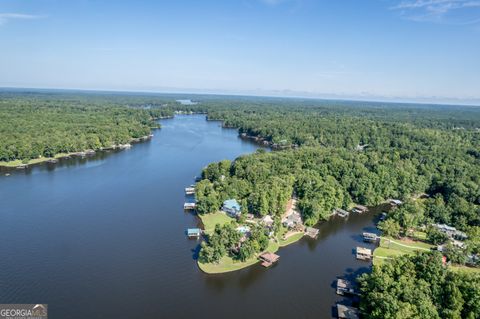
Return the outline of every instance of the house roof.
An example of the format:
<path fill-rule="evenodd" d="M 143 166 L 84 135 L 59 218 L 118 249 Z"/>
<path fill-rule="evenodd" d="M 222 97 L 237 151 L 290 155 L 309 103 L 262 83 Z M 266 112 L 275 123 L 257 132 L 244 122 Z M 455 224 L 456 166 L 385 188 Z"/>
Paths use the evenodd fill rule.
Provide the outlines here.
<path fill-rule="evenodd" d="M 223 207 L 229 209 L 233 209 L 239 211 L 241 210 L 241 206 L 240 205 L 237 201 L 236 199 L 228 199 L 230 200 L 225 200 L 223 204 Z"/>

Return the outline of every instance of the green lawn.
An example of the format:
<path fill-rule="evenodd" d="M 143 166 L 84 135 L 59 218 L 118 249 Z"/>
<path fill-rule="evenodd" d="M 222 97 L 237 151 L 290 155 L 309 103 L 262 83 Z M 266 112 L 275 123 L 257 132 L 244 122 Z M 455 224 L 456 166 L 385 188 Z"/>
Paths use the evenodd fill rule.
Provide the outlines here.
<path fill-rule="evenodd" d="M 225 256 L 220 259 L 219 263 L 212 263 L 204 264 L 199 262 L 197 263 L 199 267 L 203 272 L 211 274 L 224 273 L 239 270 L 250 266 L 255 264 L 260 261 L 256 256 L 249 259 L 244 262 L 233 260 L 230 256 Z M 274 253 L 279 249 L 279 245 L 275 241 L 270 241 L 269 245 L 266 250 L 266 251 Z"/>
<path fill-rule="evenodd" d="M 0 161 L 0 166 L 7 167 L 16 167 L 22 164 L 22 160 L 15 160 L 13 161 L 7 161 L 9 162 Z M 32 159 L 28 161 L 27 165 L 31 165 L 36 164 L 50 160 L 51 158 L 45 157 L 42 157 L 38 158 Z M 56 154 L 53 158 L 57 159 L 63 157 L 68 156 L 74 154 L 72 153 L 58 153 L 60 154 Z"/>
<path fill-rule="evenodd" d="M 455 265 L 452 265 L 448 268 L 451 270 L 457 272 L 473 273 L 477 273 L 480 274 L 480 268 L 478 267 L 471 267 Z"/>
<path fill-rule="evenodd" d="M 305 233 L 301 232 L 297 234 L 295 234 L 289 237 L 285 240 L 281 239 L 281 237 L 279 237 L 279 246 L 282 247 L 286 246 L 298 241 L 299 240 L 305 235 L 303 234 Z"/>
<path fill-rule="evenodd" d="M 407 254 L 412 254 L 417 251 L 428 251 L 434 246 L 426 243 L 417 241 L 412 243 L 408 242 L 404 242 L 400 240 L 385 237 L 381 237 L 380 243 L 380 247 L 374 250 L 373 255 L 373 263 L 377 265 L 382 263 L 391 258 L 402 255 Z"/>
<path fill-rule="evenodd" d="M 223 212 L 219 211 L 220 212 L 212 213 L 208 214 L 198 215 L 202 222 L 204 226 L 204 230 L 207 234 L 214 231 L 216 223 L 217 224 L 223 225 L 229 223 L 234 220 L 234 219 L 230 217 Z"/>

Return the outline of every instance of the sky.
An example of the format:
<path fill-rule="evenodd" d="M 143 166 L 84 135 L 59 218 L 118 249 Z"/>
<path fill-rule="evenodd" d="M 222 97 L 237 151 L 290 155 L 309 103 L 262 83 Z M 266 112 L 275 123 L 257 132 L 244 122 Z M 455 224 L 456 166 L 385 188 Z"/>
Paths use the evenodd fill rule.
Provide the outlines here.
<path fill-rule="evenodd" d="M 142 91 L 241 94 L 456 103 L 480 105 L 480 0 L 221 0 L 129 1 L 117 0 L 77 1 L 35 0 L 0 0 L 0 87 L 59 88 Z"/>

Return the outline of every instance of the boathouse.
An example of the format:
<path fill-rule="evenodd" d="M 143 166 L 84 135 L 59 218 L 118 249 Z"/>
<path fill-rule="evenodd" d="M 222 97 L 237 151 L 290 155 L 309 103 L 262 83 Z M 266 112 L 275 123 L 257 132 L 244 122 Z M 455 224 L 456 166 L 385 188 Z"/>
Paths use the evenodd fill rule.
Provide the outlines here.
<path fill-rule="evenodd" d="M 223 202 L 222 210 L 230 216 L 234 218 L 238 218 L 241 214 L 241 207 L 237 200 L 233 199 L 230 199 Z"/>
<path fill-rule="evenodd" d="M 378 238 L 376 234 L 367 232 L 363 232 L 363 241 L 366 242 L 376 242 Z"/>
<path fill-rule="evenodd" d="M 317 237 L 319 233 L 319 229 L 311 227 L 307 227 L 305 233 L 305 235 L 310 237 L 314 239 L 317 238 Z"/>
<path fill-rule="evenodd" d="M 190 203 L 186 202 L 188 203 L 184 203 L 184 210 L 194 210 L 196 207 L 196 203 Z"/>
<path fill-rule="evenodd" d="M 356 250 L 356 258 L 360 260 L 367 260 L 367 261 L 371 260 L 372 256 L 372 252 L 371 249 L 369 249 L 361 247 L 357 247 Z"/>
<path fill-rule="evenodd" d="M 366 212 L 369 209 L 365 206 L 361 205 L 356 205 L 352 210 L 353 212 L 361 214 L 362 213 Z"/>
<path fill-rule="evenodd" d="M 201 229 L 197 228 L 191 228 L 187 229 L 187 236 L 190 238 L 199 238 L 201 235 Z"/>
<path fill-rule="evenodd" d="M 343 279 L 338 279 L 337 282 L 337 286 L 336 293 L 339 295 L 354 295 L 358 294 L 356 290 L 356 285 L 353 283 L 347 280 Z"/>
<path fill-rule="evenodd" d="M 334 215 L 335 214 L 343 218 L 345 218 L 349 216 L 349 212 L 344 210 L 340 208 L 336 208 L 334 211 Z"/>
<path fill-rule="evenodd" d="M 263 261 L 261 265 L 267 268 L 268 267 L 269 267 L 273 264 L 279 260 L 280 256 L 273 253 L 267 252 L 265 252 L 258 256 L 261 261 Z"/>
<path fill-rule="evenodd" d="M 195 194 L 195 190 L 194 185 L 189 186 L 191 187 L 186 187 L 185 190 L 186 195 L 191 195 Z"/>
<path fill-rule="evenodd" d="M 359 312 L 358 308 L 348 306 L 340 304 L 337 304 L 337 315 L 339 319 L 358 319 L 359 317 Z"/>

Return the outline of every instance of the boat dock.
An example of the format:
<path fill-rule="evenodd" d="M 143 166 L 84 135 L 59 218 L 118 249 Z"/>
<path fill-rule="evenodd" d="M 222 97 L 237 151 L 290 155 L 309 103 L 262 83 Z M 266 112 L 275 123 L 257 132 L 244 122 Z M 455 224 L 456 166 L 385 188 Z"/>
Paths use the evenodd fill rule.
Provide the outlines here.
<path fill-rule="evenodd" d="M 199 238 L 201 235 L 202 234 L 202 230 L 198 228 L 188 228 L 187 231 L 187 236 L 190 238 Z"/>
<path fill-rule="evenodd" d="M 370 261 L 372 257 L 372 253 L 371 249 L 366 248 L 362 247 L 356 247 L 356 258 L 360 260 Z"/>
<path fill-rule="evenodd" d="M 378 239 L 379 238 L 376 234 L 367 232 L 363 232 L 363 241 L 366 242 L 371 242 L 375 243 Z"/>
<path fill-rule="evenodd" d="M 196 207 L 196 203 L 184 203 L 184 210 L 194 210 Z"/>
<path fill-rule="evenodd" d="M 334 211 L 334 215 L 335 214 L 343 218 L 345 218 L 349 216 L 349 212 L 340 208 L 336 208 Z"/>
<path fill-rule="evenodd" d="M 337 304 L 337 317 L 340 319 L 358 319 L 359 317 L 359 312 L 358 308 L 353 307 L 340 304 Z"/>
<path fill-rule="evenodd" d="M 265 252 L 259 256 L 259 258 L 262 262 L 263 261 L 261 265 L 267 268 L 269 267 L 279 260 L 280 256 L 273 253 Z"/>
<path fill-rule="evenodd" d="M 336 293 L 339 295 L 358 295 L 358 293 L 356 289 L 357 288 L 355 284 L 354 283 L 344 279 L 337 279 L 337 284 Z"/>
<path fill-rule="evenodd" d="M 352 210 L 353 212 L 358 213 L 360 214 L 365 212 L 369 210 L 368 209 L 366 206 L 360 205 L 356 205 Z"/>
<path fill-rule="evenodd" d="M 307 227 L 305 231 L 305 235 L 311 237 L 311 238 L 315 239 L 317 238 L 319 233 L 319 229 L 311 227 Z"/>
<path fill-rule="evenodd" d="M 194 185 L 189 186 L 191 187 L 186 187 L 185 190 L 185 194 L 187 195 L 191 195 L 195 194 L 195 189 Z"/>

